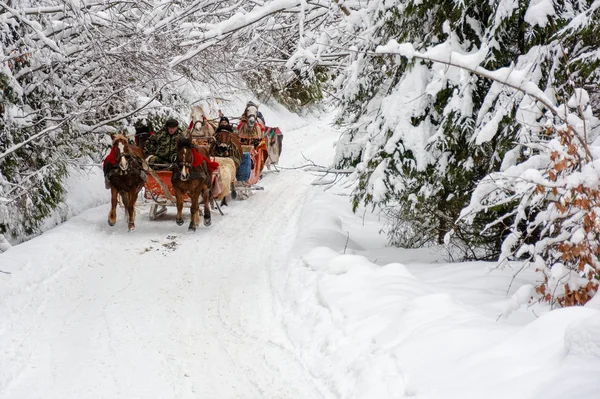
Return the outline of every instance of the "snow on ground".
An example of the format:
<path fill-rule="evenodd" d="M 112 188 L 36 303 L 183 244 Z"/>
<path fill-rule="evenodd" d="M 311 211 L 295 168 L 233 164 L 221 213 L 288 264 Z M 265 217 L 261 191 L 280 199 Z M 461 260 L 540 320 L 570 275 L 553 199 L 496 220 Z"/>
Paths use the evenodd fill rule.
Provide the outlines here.
<path fill-rule="evenodd" d="M 147 205 L 140 206 L 135 233 L 127 234 L 122 212 L 115 228 L 107 225 L 108 205 L 88 210 L 53 229 L 0 255 L 0 269 L 11 274 L 0 274 L 0 398 L 279 398 L 308 398 L 331 397 L 326 387 L 304 367 L 282 328 L 272 293 L 270 273 L 285 266 L 297 229 L 297 222 L 304 205 L 315 193 L 309 183 L 315 178 L 297 169 L 267 173 L 261 183 L 266 188 L 247 200 L 232 203 L 224 217 L 214 216 L 211 228 L 201 228 L 193 235 L 175 224 L 173 209 L 161 220 L 149 222 Z M 331 146 L 337 135 L 324 123 L 310 124 L 285 133 L 284 163 L 291 165 L 302 162 L 300 149 L 317 161 L 331 157 Z M 100 176 L 94 184 L 104 185 Z"/>
<path fill-rule="evenodd" d="M 510 285 L 515 270 L 491 270 L 489 262 L 445 264 L 440 249 L 405 250 L 385 247 L 385 238 L 378 235 L 382 222 L 369 212 L 350 213 L 348 193 L 340 187 L 324 192 L 321 187 L 309 185 L 316 177 L 300 170 L 288 169 L 266 173 L 261 183 L 266 188 L 247 200 L 233 202 L 223 218 L 215 214 L 212 225 L 193 234 L 175 224 L 173 209 L 162 220 L 148 221 L 148 204 L 140 204 L 135 233 L 127 234 L 122 212 L 115 228 L 107 226 L 107 204 L 86 211 L 55 228 L 0 255 L 0 278 L 0 399 L 27 398 L 378 398 L 597 398 L 600 385 L 600 299 L 589 306 L 551 311 L 542 306 L 520 306 L 519 287 L 536 279 L 531 273 L 520 273 Z M 305 156 L 319 164 L 328 164 L 333 156 L 332 145 L 339 135 L 325 122 L 272 112 L 264 115 L 270 125 L 280 125 L 285 135 L 282 166 L 301 166 Z M 104 186 L 100 175 L 89 179 L 90 184 Z"/>
<path fill-rule="evenodd" d="M 336 397 L 364 399 L 417 397 L 422 398 L 598 398 L 600 384 L 600 311 L 591 307 L 563 309 L 550 312 L 543 306 L 523 307 L 506 317 L 502 316 L 513 304 L 513 295 L 521 285 L 535 281 L 533 274 L 525 272 L 518 275 L 507 296 L 506 292 L 517 269 L 491 272 L 493 264 L 482 262 L 446 264 L 439 251 L 384 248 L 385 240 L 376 235 L 382 224 L 372 216 L 352 215 L 345 205 L 347 198 L 326 194 L 317 196 L 304 210 L 295 250 L 301 257 L 292 259 L 285 278 L 281 280 L 281 295 L 285 295 L 284 323 L 308 368 L 325 380 Z"/>

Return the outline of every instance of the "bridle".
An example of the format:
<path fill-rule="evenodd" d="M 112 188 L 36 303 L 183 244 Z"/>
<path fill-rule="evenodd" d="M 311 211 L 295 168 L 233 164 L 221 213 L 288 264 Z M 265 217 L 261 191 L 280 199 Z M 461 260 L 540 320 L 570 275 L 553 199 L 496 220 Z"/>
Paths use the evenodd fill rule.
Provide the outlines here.
<path fill-rule="evenodd" d="M 231 134 L 233 133 L 226 131 L 220 131 L 216 134 L 215 139 L 215 150 L 219 155 L 220 156 L 229 156 L 227 155 L 222 155 L 225 154 L 231 154 L 233 148 L 232 145 Z M 228 141 L 230 142 L 226 143 L 220 140 L 221 135 L 227 135 Z"/>
<path fill-rule="evenodd" d="M 176 163 L 179 172 L 180 180 L 185 181 L 189 179 L 191 172 L 193 157 L 192 149 L 186 146 L 181 148 L 178 152 Z M 183 154 L 180 152 L 183 151 Z"/>
<path fill-rule="evenodd" d="M 258 108 L 254 106 L 250 106 L 246 108 L 246 117 L 248 125 L 248 127 L 252 129 L 253 128 L 258 116 Z"/>
<path fill-rule="evenodd" d="M 132 158 L 132 154 L 128 153 L 128 144 L 123 139 L 119 138 L 113 142 L 113 147 L 118 155 L 116 157 L 118 169 L 120 174 L 125 174 L 129 171 Z"/>

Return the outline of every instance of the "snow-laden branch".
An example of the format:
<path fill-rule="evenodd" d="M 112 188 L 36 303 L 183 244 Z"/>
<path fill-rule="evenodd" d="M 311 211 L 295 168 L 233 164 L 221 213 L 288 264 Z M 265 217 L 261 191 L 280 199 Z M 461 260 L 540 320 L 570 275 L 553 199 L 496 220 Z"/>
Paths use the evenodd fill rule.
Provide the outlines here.
<path fill-rule="evenodd" d="M 193 31 L 187 36 L 190 38 L 200 37 L 200 41 L 192 44 L 200 44 L 199 46 L 189 51 L 183 56 L 176 57 L 169 63 L 172 67 L 177 65 L 196 56 L 202 51 L 218 42 L 227 35 L 254 24 L 263 19 L 273 14 L 292 8 L 299 6 L 302 0 L 276 0 L 261 7 L 257 7 L 247 14 L 238 13 L 227 19 L 211 27 L 205 31 Z M 187 44 L 191 45 L 192 43 L 183 42 L 182 47 Z"/>
<path fill-rule="evenodd" d="M 51 132 L 52 132 L 60 128 L 66 124 L 77 115 L 71 115 L 70 117 L 66 118 L 62 121 L 56 125 L 47 128 L 34 135 L 23 141 L 10 147 L 2 153 L 0 155 L 0 160 L 27 144 L 36 140 Z"/>
<path fill-rule="evenodd" d="M 161 91 L 157 89 L 157 94 L 156 94 L 145 102 L 140 106 L 133 110 L 129 112 L 119 114 L 107 120 L 97 123 L 97 124 L 86 129 L 87 132 L 92 132 L 98 129 L 111 123 L 117 122 L 121 120 L 125 119 L 137 113 L 150 105 L 157 98 Z M 167 82 L 160 88 L 162 89 L 168 85 L 172 84 L 181 79 L 181 78 Z"/>
<path fill-rule="evenodd" d="M 238 12 L 232 9 L 233 15 L 216 23 L 205 22 L 201 23 L 192 22 L 183 24 L 182 27 L 188 29 L 189 33 L 185 34 L 185 39 L 178 44 L 182 47 L 192 47 L 186 53 L 173 59 L 169 65 L 174 67 L 197 56 L 203 51 L 224 41 L 240 30 L 252 27 L 257 32 L 274 31 L 281 30 L 283 25 L 279 23 L 260 23 L 276 14 L 286 15 L 291 14 L 306 14 L 295 23 L 285 29 L 292 29 L 297 26 L 302 37 L 302 29 L 299 25 L 307 25 L 309 21 L 315 21 L 328 14 L 329 3 L 322 0 L 274 0 L 255 7 L 251 11 L 247 12 L 240 7 Z M 348 9 L 340 6 L 341 11 Z M 149 28 L 146 32 L 152 32 Z"/>
<path fill-rule="evenodd" d="M 416 51 L 411 43 L 400 43 L 392 39 L 385 45 L 378 46 L 374 53 L 379 55 L 384 54 L 399 55 L 409 59 L 413 58 L 442 64 L 459 68 L 501 84 L 530 96 L 545 106 L 551 112 L 566 124 L 572 126 L 578 139 L 585 149 L 588 157 L 592 159 L 586 140 L 585 121 L 576 115 L 556 106 L 548 96 L 534 83 L 529 80 L 526 71 L 515 70 L 513 66 L 501 68 L 493 71 L 480 66 L 488 54 L 488 47 L 484 44 L 479 51 L 471 54 L 464 54 L 450 50 L 443 46 L 437 46 L 425 52 Z M 579 127 L 579 123 L 583 121 L 583 132 Z"/>
<path fill-rule="evenodd" d="M 567 115 L 558 108 L 552 102 L 545 94 L 535 83 L 528 81 L 527 75 L 516 70 L 512 67 L 506 67 L 493 71 L 487 69 L 478 65 L 484 60 L 488 53 L 489 48 L 485 45 L 477 52 L 473 54 L 462 54 L 455 51 L 440 51 L 436 48 L 423 52 L 419 52 L 415 50 L 412 44 L 408 43 L 399 44 L 396 40 L 391 40 L 388 44 L 379 46 L 375 49 L 375 54 L 390 54 L 403 56 L 409 59 L 414 58 L 443 64 L 460 68 L 480 76 L 502 84 L 531 96 L 547 107 L 550 111 L 567 123 Z"/>
<path fill-rule="evenodd" d="M 0 8 L 4 9 L 22 23 L 30 27 L 43 42 L 53 50 L 58 53 L 62 53 L 57 44 L 52 40 L 48 38 L 44 35 L 42 27 L 38 23 L 34 21 L 29 20 L 20 15 L 19 11 L 10 7 L 4 2 L 0 0 Z"/>
<path fill-rule="evenodd" d="M 21 9 L 21 13 L 25 15 L 36 15 L 49 14 L 60 13 L 65 11 L 65 5 L 59 5 L 61 6 L 30 7 Z M 106 1 L 83 4 L 79 4 L 80 9 L 90 9 L 101 6 L 103 7 L 112 6 L 119 4 L 137 4 L 139 1 L 129 0 L 104 0 Z"/>

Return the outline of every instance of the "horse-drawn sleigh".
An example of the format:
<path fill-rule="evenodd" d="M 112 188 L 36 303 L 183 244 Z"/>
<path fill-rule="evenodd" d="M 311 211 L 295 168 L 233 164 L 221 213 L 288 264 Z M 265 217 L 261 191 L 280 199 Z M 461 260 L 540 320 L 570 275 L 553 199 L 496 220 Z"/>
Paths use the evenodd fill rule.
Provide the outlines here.
<path fill-rule="evenodd" d="M 271 136 L 251 130 L 260 127 L 254 124 L 257 110 L 247 109 L 245 113 L 246 119 L 237 133 L 226 129 L 216 129 L 202 113 L 200 118 L 193 118 L 186 132 L 186 138 L 178 141 L 176 158 L 167 164 L 148 164 L 144 158 L 143 151 L 134 145 L 129 145 L 121 134 L 116 141 L 114 136 L 111 154 L 118 154 L 113 170 L 118 170 L 119 177 L 111 176 L 111 187 L 113 199 L 108 224 L 114 225 L 116 218 L 116 195 L 120 194 L 125 205 L 128 218 L 129 231 L 134 229 L 135 208 L 134 204 L 140 190 L 144 187 L 144 198 L 151 203 L 149 213 L 150 220 L 154 220 L 164 214 L 169 206 L 177 206 L 177 224 L 183 224 L 182 208 L 189 207 L 191 214 L 190 230 L 195 230 L 199 224 L 199 203 L 202 199 L 204 224 L 208 226 L 211 222 L 210 204 L 213 203 L 222 215 L 219 203 L 226 206 L 228 197 L 235 199 L 238 194 L 243 198 L 248 197 L 251 190 L 263 190 L 257 184 L 265 164 L 269 166 L 277 163 L 281 149 L 282 135 L 278 128 L 270 128 Z M 123 176 L 138 176 L 130 190 L 124 189 Z M 122 160 L 135 159 L 130 169 L 123 169 Z"/>

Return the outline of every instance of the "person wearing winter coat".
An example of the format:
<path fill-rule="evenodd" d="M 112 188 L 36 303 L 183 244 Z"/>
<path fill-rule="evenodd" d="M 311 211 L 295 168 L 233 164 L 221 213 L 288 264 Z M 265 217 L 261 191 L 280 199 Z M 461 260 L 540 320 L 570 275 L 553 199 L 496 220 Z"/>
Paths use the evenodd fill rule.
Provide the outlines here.
<path fill-rule="evenodd" d="M 217 130 L 219 130 L 224 127 L 229 127 L 232 129 L 233 129 L 228 118 L 224 116 L 221 116 Z"/>
<path fill-rule="evenodd" d="M 177 155 L 177 144 L 178 140 L 184 137 L 177 120 L 171 118 L 166 121 L 165 129 L 150 136 L 146 143 L 146 156 L 152 156 L 149 162 L 156 163 L 166 163 L 168 164 L 174 162 Z"/>

